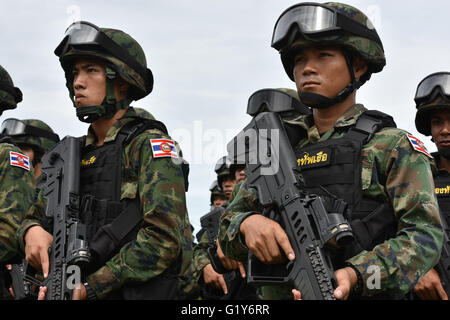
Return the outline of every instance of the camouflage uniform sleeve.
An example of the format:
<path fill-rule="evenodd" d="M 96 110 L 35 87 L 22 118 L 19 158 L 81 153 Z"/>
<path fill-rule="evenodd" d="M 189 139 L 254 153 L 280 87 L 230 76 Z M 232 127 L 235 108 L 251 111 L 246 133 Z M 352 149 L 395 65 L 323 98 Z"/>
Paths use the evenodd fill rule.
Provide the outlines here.
<path fill-rule="evenodd" d="M 136 239 L 128 243 L 104 266 L 87 278 L 88 283 L 101 299 L 110 292 L 119 288 L 128 282 L 144 282 L 164 272 L 178 257 L 181 250 L 183 239 L 185 226 L 187 210 L 186 205 L 183 174 L 180 165 L 175 163 L 172 158 L 153 158 L 150 138 L 161 138 L 160 135 L 152 134 L 148 131 L 134 139 L 127 148 L 126 153 L 130 158 L 131 166 L 138 169 L 138 193 L 140 197 L 143 211 L 143 222 Z"/>
<path fill-rule="evenodd" d="M 258 211 L 259 204 L 256 193 L 256 190 L 248 187 L 245 180 L 244 180 L 234 188 L 232 195 L 230 198 L 228 207 L 222 216 L 220 221 L 218 238 L 221 248 L 225 255 L 231 259 L 239 261 L 247 261 L 248 249 L 243 238 L 241 237 L 240 228 L 241 222 L 251 215 L 256 214 L 261 214 Z"/>
<path fill-rule="evenodd" d="M 19 247 L 15 237 L 18 228 L 26 213 L 33 203 L 35 186 L 34 181 L 34 171 L 31 167 L 31 171 L 10 165 L 10 151 L 22 153 L 21 151 L 12 145 L 2 144 L 0 151 L 0 261 L 3 262 L 10 260 L 18 253 Z"/>
<path fill-rule="evenodd" d="M 193 256 L 192 265 L 193 277 L 196 282 L 200 282 L 203 278 L 203 269 L 206 265 L 211 264 L 211 262 L 207 253 L 207 250 L 209 246 L 208 236 L 207 231 L 202 234 L 199 242 L 196 245 L 194 249 Z"/>
<path fill-rule="evenodd" d="M 24 238 L 26 233 L 28 229 L 34 226 L 40 225 L 40 222 L 45 213 L 46 201 L 44 198 L 44 193 L 43 189 L 41 189 L 37 198 L 37 199 L 26 213 L 25 217 L 18 229 L 16 235 L 16 239 L 18 243 L 21 252 L 25 252 L 25 242 Z"/>
<path fill-rule="evenodd" d="M 368 154 L 368 163 L 373 163 L 372 186 L 385 185 L 384 192 L 392 204 L 398 223 L 397 236 L 378 245 L 370 252 L 364 251 L 347 261 L 355 266 L 362 275 L 363 285 L 363 295 L 371 295 L 387 291 L 405 294 L 413 288 L 420 278 L 438 262 L 442 246 L 443 234 L 440 222 L 437 200 L 434 191 L 434 182 L 432 176 L 428 157 L 414 150 L 405 134 L 402 131 L 400 139 L 398 132 L 382 131 L 378 143 L 374 145 L 375 151 Z M 379 275 L 379 286 L 377 286 L 374 277 Z M 367 287 L 371 283 L 371 290 Z M 365 161 L 363 156 L 363 169 Z"/>

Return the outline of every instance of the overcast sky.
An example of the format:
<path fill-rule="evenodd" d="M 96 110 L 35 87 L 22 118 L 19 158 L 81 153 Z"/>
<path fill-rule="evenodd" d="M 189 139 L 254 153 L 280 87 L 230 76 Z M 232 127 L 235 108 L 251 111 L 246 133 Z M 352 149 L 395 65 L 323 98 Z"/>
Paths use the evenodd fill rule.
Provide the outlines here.
<path fill-rule="evenodd" d="M 157 119 L 164 122 L 173 138 L 179 141 L 187 159 L 191 163 L 190 188 L 187 194 L 187 204 L 191 221 L 197 233 L 200 227 L 199 218 L 209 211 L 209 186 L 215 178 L 214 167 L 217 160 L 226 153 L 226 143 L 251 120 L 245 112 L 248 98 L 253 92 L 265 88 L 296 88 L 284 72 L 278 53 L 269 46 L 274 25 L 281 12 L 297 2 L 284 0 L 200 0 L 100 1 L 0 0 L 0 25 L 2 44 L 0 50 L 0 64 L 6 68 L 24 95 L 24 100 L 16 110 L 5 112 L 0 120 L 12 117 L 23 119 L 37 118 L 46 122 L 62 137 L 67 135 L 80 136 L 86 133 L 87 125 L 78 121 L 66 89 L 64 74 L 53 51 L 62 39 L 66 27 L 75 20 L 85 20 L 102 27 L 120 29 L 130 34 L 140 43 L 146 54 L 148 65 L 155 77 L 154 91 L 147 97 L 132 104 L 150 111 Z M 450 71 L 450 50 L 448 13 L 450 9 L 450 1 L 390 1 L 386 0 L 356 1 L 345 1 L 360 9 L 370 17 L 376 27 L 385 48 L 387 64 L 382 73 L 376 74 L 358 92 L 357 101 L 370 109 L 376 109 L 391 114 L 399 127 L 416 135 L 432 152 L 436 149 L 430 139 L 417 133 L 414 124 L 415 113 L 414 94 L 418 83 L 427 75 L 439 71 Z"/>

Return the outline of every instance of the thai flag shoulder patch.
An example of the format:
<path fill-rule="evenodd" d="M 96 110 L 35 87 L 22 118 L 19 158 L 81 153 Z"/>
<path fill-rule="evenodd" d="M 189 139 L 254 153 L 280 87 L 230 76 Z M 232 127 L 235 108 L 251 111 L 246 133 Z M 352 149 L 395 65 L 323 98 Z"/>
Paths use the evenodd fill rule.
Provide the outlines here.
<path fill-rule="evenodd" d="M 176 148 L 175 143 L 173 140 L 165 139 L 150 139 L 150 141 L 153 153 L 153 157 L 156 158 L 169 157 L 174 158 L 178 158 L 178 154 Z"/>
<path fill-rule="evenodd" d="M 415 150 L 424 154 L 430 158 L 433 159 L 433 157 L 428 151 L 423 142 L 417 138 L 409 134 L 407 136 L 411 144 L 414 149 Z"/>
<path fill-rule="evenodd" d="M 29 171 L 30 169 L 30 162 L 29 157 L 23 154 L 16 152 L 10 151 L 10 165 L 13 166 L 19 167 Z"/>

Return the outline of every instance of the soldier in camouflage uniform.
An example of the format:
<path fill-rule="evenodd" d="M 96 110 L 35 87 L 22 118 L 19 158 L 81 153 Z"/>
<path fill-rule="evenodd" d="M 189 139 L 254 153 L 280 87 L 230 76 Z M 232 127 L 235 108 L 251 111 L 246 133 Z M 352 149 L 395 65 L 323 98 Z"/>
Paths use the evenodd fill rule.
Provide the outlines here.
<path fill-rule="evenodd" d="M 230 169 L 230 165 L 229 160 L 225 157 L 224 157 L 220 159 L 219 160 L 216 165 L 215 171 L 217 175 L 217 182 L 219 186 L 225 195 L 226 197 L 227 202 L 236 183 L 234 176 L 234 175 L 231 174 Z"/>
<path fill-rule="evenodd" d="M 141 47 L 131 36 L 120 30 L 100 28 L 84 21 L 70 25 L 63 40 L 55 51 L 65 72 L 66 84 L 80 120 L 91 124 L 86 137 L 82 138 L 83 142 L 80 178 L 80 200 L 85 210 L 81 214 L 88 228 L 88 239 L 92 257 L 88 274 L 80 288 L 74 290 L 74 299 L 177 299 L 181 277 L 186 273 L 192 258 L 192 235 L 186 205 L 187 169 L 182 164 L 182 155 L 175 141 L 171 140 L 164 125 L 160 121 L 146 119 L 147 113 L 142 117 L 130 106 L 131 102 L 147 96 L 153 89 L 153 76 L 147 65 L 145 55 Z M 44 212 L 45 204 L 42 191 L 37 202 L 29 211 L 16 235 L 29 263 L 33 266 L 43 270 L 44 276 L 48 276 L 48 259 L 47 248 L 51 245 L 52 236 L 39 225 Z M 100 230 L 113 224 L 129 233 L 124 237 L 114 240 Z M 101 245 L 107 243 L 114 244 L 114 251 L 105 250 Z M 121 216 L 128 211 L 133 214 Z M 116 220 L 124 223 L 117 225 Z"/>
<path fill-rule="evenodd" d="M 333 293 L 336 299 L 369 297 L 387 299 L 402 298 L 438 260 L 442 244 L 442 232 L 428 156 L 413 146 L 413 141 L 407 132 L 396 128 L 392 118 L 380 112 L 369 111 L 360 104 L 355 104 L 356 90 L 368 80 L 373 73 L 380 72 L 386 63 L 381 41 L 369 20 L 361 11 L 348 5 L 337 3 L 301 3 L 286 10 L 278 20 L 274 30 L 272 46 L 279 51 L 286 73 L 296 84 L 301 101 L 313 109 L 313 113 L 287 122 L 297 126 L 304 137 L 294 148 L 301 171 L 305 190 L 321 196 L 326 204 L 337 198 L 347 201 L 345 216 L 352 226 L 356 241 L 343 248 L 337 248 L 332 260 L 338 286 Z M 262 216 L 255 189 L 247 187 L 245 180 L 222 216 L 219 234 L 220 247 L 229 258 L 244 261 L 250 249 L 262 263 L 285 263 L 285 257 L 292 261 L 295 257 L 287 235 L 278 223 Z M 287 286 L 268 287 L 263 287 L 264 299 L 292 299 L 291 288 Z M 321 157 L 324 161 L 311 165 L 301 160 L 320 153 L 333 152 L 333 158 Z M 368 286 L 374 271 L 380 285 Z M 361 125 L 360 118 L 372 124 L 369 128 Z M 294 298 L 301 299 L 301 292 L 293 289 Z M 358 130 L 351 129 L 358 124 Z"/>
<path fill-rule="evenodd" d="M 34 181 L 33 179 L 34 171 L 27 156 L 22 154 L 22 152 L 17 146 L 13 145 L 8 137 L 1 137 L 0 142 L 0 190 L 1 194 L 0 199 L 0 300 L 6 292 L 3 283 L 3 277 L 2 273 L 5 264 L 15 262 L 15 258 L 18 256 L 19 248 L 15 238 L 15 234 L 25 214 L 32 204 L 34 196 Z M 6 110 L 16 108 L 18 103 L 22 101 L 22 94 L 20 90 L 14 86 L 13 82 L 10 76 L 4 68 L 0 66 L 0 115 Z"/>
<path fill-rule="evenodd" d="M 435 162 L 432 167 L 435 185 L 435 191 L 441 212 L 441 219 L 445 219 L 446 225 L 450 226 L 450 115 L 450 72 L 438 72 L 430 75 L 423 79 L 419 84 L 416 93 L 415 99 L 417 111 L 415 122 L 417 130 L 422 134 L 426 136 L 432 136 L 432 140 L 436 145 L 438 152 L 432 154 L 434 158 Z M 448 300 L 448 297 L 442 285 L 440 275 L 434 267 L 424 276 L 414 288 L 414 292 L 419 299 L 426 300 Z M 447 238 L 450 238 L 450 230 L 446 228 Z M 443 243 L 450 249 L 450 243 Z"/>
<path fill-rule="evenodd" d="M 20 120 L 12 118 L 4 120 L 2 127 L 2 134 L 10 137 L 14 144 L 16 145 L 29 157 L 34 169 L 34 175 L 37 185 L 39 180 L 42 179 L 41 174 L 41 164 L 42 156 L 55 145 L 59 140 L 59 136 L 43 121 L 35 119 L 30 119 Z"/>
<path fill-rule="evenodd" d="M 211 193 L 210 199 L 210 203 L 211 209 L 215 207 L 221 207 L 227 200 L 226 196 L 218 185 L 217 180 L 215 180 L 209 189 Z"/>
<path fill-rule="evenodd" d="M 208 300 L 213 299 L 219 299 L 224 295 L 228 295 L 228 290 L 227 285 L 222 274 L 217 273 L 213 268 L 207 252 L 209 246 L 208 233 L 206 228 L 202 228 L 196 235 L 198 243 L 196 245 L 194 249 L 192 267 L 194 279 L 203 289 L 203 298 Z M 230 176 L 228 159 L 225 157 L 221 157 L 216 164 L 215 170 L 217 177 L 217 188 L 220 193 L 224 195 L 225 200 L 220 207 L 225 208 L 228 203 L 228 199 L 232 191 L 235 184 L 234 179 Z M 245 273 L 241 264 L 231 260 L 226 259 L 225 263 L 230 270 L 240 268 L 244 275 Z"/>

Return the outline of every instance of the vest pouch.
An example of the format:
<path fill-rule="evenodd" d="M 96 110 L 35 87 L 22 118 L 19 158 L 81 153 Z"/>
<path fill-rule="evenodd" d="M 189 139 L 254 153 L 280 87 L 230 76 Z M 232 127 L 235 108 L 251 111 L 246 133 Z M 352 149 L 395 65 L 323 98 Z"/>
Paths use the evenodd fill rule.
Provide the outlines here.
<path fill-rule="evenodd" d="M 328 141 L 319 143 L 300 149 L 296 153 L 299 168 L 305 181 L 304 186 L 307 191 L 314 194 L 333 196 L 341 199 L 351 206 L 358 201 L 361 193 L 361 181 L 360 176 L 361 167 L 359 159 L 359 155 L 360 143 L 348 139 L 342 138 L 340 139 L 332 139 Z"/>

